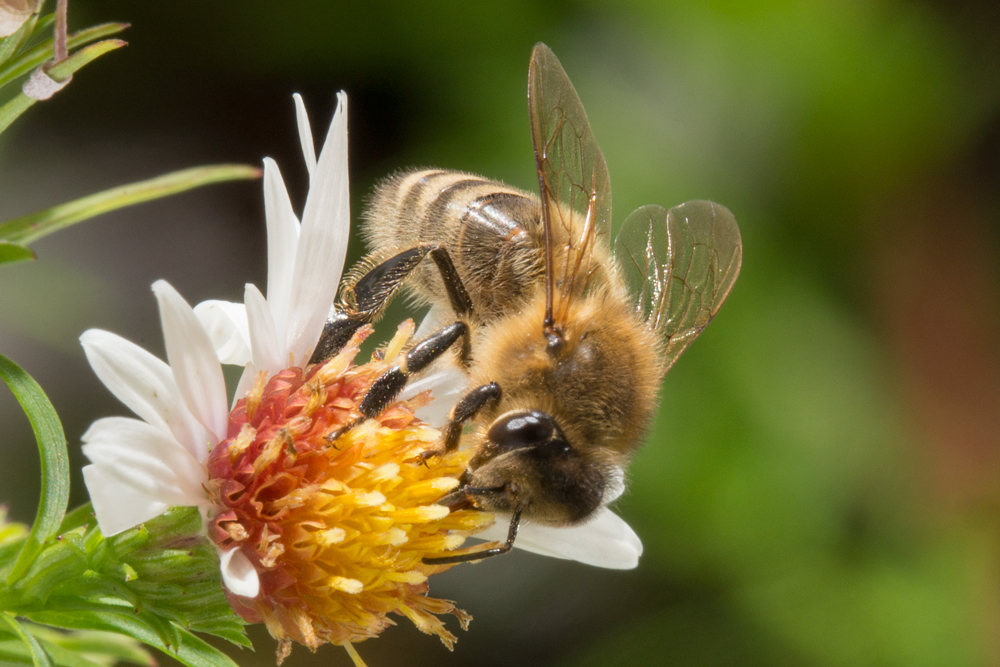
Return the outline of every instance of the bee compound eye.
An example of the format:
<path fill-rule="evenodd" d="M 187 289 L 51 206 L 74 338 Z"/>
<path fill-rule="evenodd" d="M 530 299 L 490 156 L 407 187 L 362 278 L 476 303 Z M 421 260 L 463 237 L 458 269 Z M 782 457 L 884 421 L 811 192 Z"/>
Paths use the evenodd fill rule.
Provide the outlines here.
<path fill-rule="evenodd" d="M 550 415 L 539 411 L 527 411 L 507 414 L 501 417 L 493 423 L 487 434 L 489 441 L 495 445 L 498 450 L 505 451 L 537 446 L 551 441 L 557 436 L 561 439 L 561 431 Z"/>

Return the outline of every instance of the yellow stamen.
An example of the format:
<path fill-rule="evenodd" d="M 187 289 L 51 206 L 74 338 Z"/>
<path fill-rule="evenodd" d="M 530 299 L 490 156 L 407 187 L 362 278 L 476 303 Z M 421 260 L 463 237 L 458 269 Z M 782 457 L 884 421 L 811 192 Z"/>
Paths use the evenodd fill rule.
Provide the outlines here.
<path fill-rule="evenodd" d="M 246 411 L 249 419 L 253 418 L 260 403 L 263 397 L 263 392 L 268 380 L 268 375 L 266 371 L 259 371 L 255 377 L 253 386 L 246 396 Z"/>
<path fill-rule="evenodd" d="M 449 569 L 450 565 L 425 565 L 423 559 L 458 553 L 466 537 L 492 524 L 492 515 L 469 509 L 451 511 L 442 500 L 456 489 L 473 453 L 469 451 L 446 452 L 425 460 L 424 452 L 439 450 L 440 432 L 415 418 L 412 410 L 430 400 L 428 395 L 388 406 L 377 418 L 364 421 L 331 442 L 326 438 L 357 419 L 360 404 L 372 383 L 402 354 L 415 328 L 411 322 L 401 327 L 378 359 L 359 367 L 350 364 L 369 329 L 362 330 L 340 354 L 317 367 L 287 369 L 271 377 L 259 374 L 246 398 L 237 402 L 230 416 L 229 432 L 238 434 L 214 448 L 208 463 L 210 480 L 206 487 L 220 508 L 212 534 L 222 549 L 240 548 L 258 571 L 261 593 L 253 600 L 240 599 L 247 620 L 262 621 L 279 643 L 278 662 L 288 655 L 292 639 L 313 649 L 326 642 L 343 645 L 358 665 L 364 665 L 350 644 L 376 636 L 393 622 L 388 613 L 405 615 L 421 630 L 438 636 L 449 649 L 456 639 L 437 616 L 452 613 L 464 628 L 471 618 L 450 602 L 428 597 L 428 576 Z"/>
<path fill-rule="evenodd" d="M 355 667 L 368 667 L 361 658 L 350 642 L 345 642 L 343 646 L 354 663 Z"/>

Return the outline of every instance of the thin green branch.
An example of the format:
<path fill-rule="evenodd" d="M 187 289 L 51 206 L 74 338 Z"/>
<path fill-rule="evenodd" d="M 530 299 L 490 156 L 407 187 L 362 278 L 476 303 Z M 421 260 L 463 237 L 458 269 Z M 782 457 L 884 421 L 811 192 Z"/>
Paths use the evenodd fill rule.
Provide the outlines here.
<path fill-rule="evenodd" d="M 54 41 L 50 38 L 0 69 L 0 87 L 40 66 L 54 56 Z M 119 22 L 102 24 L 77 32 L 68 38 L 67 45 L 68 49 L 74 49 L 121 32 L 129 27 L 128 23 Z"/>
<path fill-rule="evenodd" d="M 81 221 L 113 210 L 164 197 L 209 184 L 233 180 L 258 178 L 261 170 L 245 165 L 213 165 L 182 170 L 144 181 L 117 187 L 7 221 L 0 225 L 0 240 L 26 245 L 46 235 Z"/>

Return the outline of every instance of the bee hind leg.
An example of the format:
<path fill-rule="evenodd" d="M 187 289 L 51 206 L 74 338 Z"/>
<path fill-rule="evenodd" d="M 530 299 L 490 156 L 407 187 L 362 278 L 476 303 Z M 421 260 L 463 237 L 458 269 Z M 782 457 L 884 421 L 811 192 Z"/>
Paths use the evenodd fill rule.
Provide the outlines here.
<path fill-rule="evenodd" d="M 482 560 L 483 559 L 508 553 L 512 548 L 519 529 L 522 507 L 518 506 L 512 515 L 507 538 L 503 545 L 478 551 L 447 557 L 426 557 L 422 559 L 423 563 L 429 565 L 443 565 Z"/>
<path fill-rule="evenodd" d="M 472 317 L 473 304 L 445 247 L 436 245 L 425 245 L 411 248 L 395 255 L 377 265 L 363 275 L 350 289 L 352 299 L 350 308 L 337 312 L 327 321 L 310 363 L 318 363 L 335 355 L 348 342 L 355 331 L 363 325 L 374 322 L 403 285 L 405 280 L 428 255 L 435 263 L 441 275 L 452 308 L 458 318 L 466 320 Z M 459 354 L 462 366 L 468 367 L 471 354 L 470 342 L 466 336 Z"/>

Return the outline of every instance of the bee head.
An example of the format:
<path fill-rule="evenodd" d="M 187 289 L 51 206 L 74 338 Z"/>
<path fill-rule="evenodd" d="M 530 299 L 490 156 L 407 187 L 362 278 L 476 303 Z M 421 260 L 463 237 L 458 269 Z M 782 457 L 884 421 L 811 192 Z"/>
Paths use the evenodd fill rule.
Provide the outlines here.
<path fill-rule="evenodd" d="M 512 511 L 519 506 L 527 508 L 530 518 L 553 523 L 575 523 L 585 518 L 600 505 L 606 483 L 605 476 L 599 466 L 590 463 L 575 450 L 558 424 L 549 413 L 536 410 L 511 411 L 496 419 L 487 430 L 482 448 L 470 465 L 469 487 L 479 490 L 474 503 L 483 509 L 502 512 Z"/>

